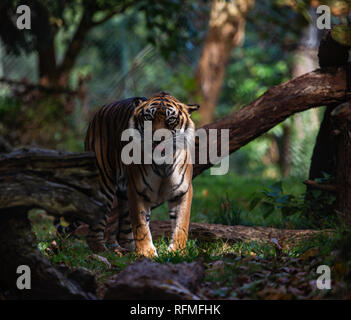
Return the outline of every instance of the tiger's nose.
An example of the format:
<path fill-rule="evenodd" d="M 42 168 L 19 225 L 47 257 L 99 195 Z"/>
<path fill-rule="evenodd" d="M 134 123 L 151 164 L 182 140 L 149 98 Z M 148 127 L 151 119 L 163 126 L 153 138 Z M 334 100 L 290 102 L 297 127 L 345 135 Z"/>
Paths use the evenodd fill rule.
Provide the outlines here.
<path fill-rule="evenodd" d="M 153 121 L 152 126 L 152 131 L 154 132 L 160 129 L 166 128 L 165 127 L 165 120 L 162 118 L 158 119 L 157 121 Z"/>

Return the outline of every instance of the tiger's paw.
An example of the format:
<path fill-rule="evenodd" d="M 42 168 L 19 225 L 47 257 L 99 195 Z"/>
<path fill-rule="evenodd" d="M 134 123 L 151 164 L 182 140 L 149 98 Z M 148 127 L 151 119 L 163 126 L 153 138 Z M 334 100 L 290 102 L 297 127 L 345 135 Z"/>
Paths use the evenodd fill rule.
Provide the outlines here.
<path fill-rule="evenodd" d="M 119 242 L 122 247 L 125 248 L 130 251 L 135 251 L 136 247 L 135 242 L 132 238 L 132 240 L 127 239 L 129 240 L 120 240 Z"/>
<path fill-rule="evenodd" d="M 137 251 L 136 251 L 138 255 L 141 255 L 148 258 L 153 258 L 158 257 L 157 251 L 155 247 L 153 245 L 148 247 L 142 248 L 137 248 Z"/>
<path fill-rule="evenodd" d="M 89 242 L 88 240 L 88 245 L 91 250 L 95 253 L 104 252 L 108 251 L 108 250 L 105 245 L 105 244 L 98 242 L 99 243 L 93 242 Z"/>
<path fill-rule="evenodd" d="M 167 249 L 168 251 L 173 253 L 175 252 L 179 252 L 181 254 L 185 254 L 185 250 L 186 250 L 185 246 L 181 246 L 176 244 L 171 243 L 168 247 Z"/>
<path fill-rule="evenodd" d="M 123 247 L 116 241 L 112 242 L 106 242 L 106 246 L 109 251 L 114 251 L 117 255 L 122 256 L 126 254 L 131 252 L 131 250 L 127 248 Z"/>

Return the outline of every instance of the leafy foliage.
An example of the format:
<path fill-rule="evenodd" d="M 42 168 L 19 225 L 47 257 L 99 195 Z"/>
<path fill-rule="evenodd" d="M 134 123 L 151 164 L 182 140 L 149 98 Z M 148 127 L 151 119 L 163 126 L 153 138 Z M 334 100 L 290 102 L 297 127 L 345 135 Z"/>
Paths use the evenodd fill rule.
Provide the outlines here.
<path fill-rule="evenodd" d="M 168 57 L 172 53 L 177 52 L 186 46 L 188 39 L 196 35 L 196 31 L 192 24 L 194 11 L 199 8 L 192 1 L 180 0 L 169 0 L 158 2 L 147 0 L 140 1 L 130 0 L 119 1 L 101 0 L 97 1 L 93 0 L 73 0 L 65 1 L 27 0 L 23 1 L 13 0 L 6 0 L 1 6 L 1 14 L 2 26 L 0 29 L 0 37 L 9 51 L 18 54 L 23 50 L 27 53 L 40 48 L 45 48 L 48 44 L 57 34 L 60 30 L 66 32 L 72 30 L 72 25 L 77 29 L 80 24 L 86 20 L 86 28 L 91 28 L 101 23 L 106 21 L 114 15 L 125 11 L 130 8 L 133 10 L 143 12 L 146 18 L 148 33 L 149 31 L 148 41 L 153 44 L 159 46 L 163 54 Z M 32 11 L 31 24 L 31 32 L 24 32 L 16 28 L 15 14 L 18 4 L 28 5 Z M 65 42 L 71 41 L 66 37 Z M 76 16 L 81 17 L 78 21 Z"/>
<path fill-rule="evenodd" d="M 312 190 L 307 193 L 303 193 L 298 195 L 284 193 L 282 182 L 278 181 L 259 194 L 256 194 L 251 201 L 249 209 L 253 210 L 257 205 L 264 218 L 266 218 L 273 213 L 279 211 L 288 225 L 291 224 L 299 228 L 306 228 L 310 227 L 315 228 L 321 228 L 335 227 L 337 222 L 333 209 L 333 207 L 335 200 L 335 196 L 329 193 L 323 192 L 319 190 Z M 314 213 L 313 217 L 311 214 L 312 210 Z"/>

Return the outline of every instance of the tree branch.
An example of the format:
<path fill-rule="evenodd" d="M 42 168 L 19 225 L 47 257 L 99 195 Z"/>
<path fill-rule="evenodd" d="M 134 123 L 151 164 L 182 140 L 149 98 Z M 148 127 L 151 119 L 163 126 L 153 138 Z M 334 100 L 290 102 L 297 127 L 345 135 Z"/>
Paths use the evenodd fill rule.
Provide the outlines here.
<path fill-rule="evenodd" d="M 73 66 L 84 44 L 86 36 L 90 30 L 94 27 L 103 23 L 107 21 L 115 15 L 123 12 L 135 2 L 126 2 L 116 8 L 105 15 L 105 17 L 97 21 L 93 21 L 93 17 L 96 11 L 91 8 L 85 7 L 83 11 L 82 17 L 74 35 L 65 53 L 64 58 L 61 64 L 58 69 L 62 74 L 63 78 L 63 82 L 65 82 L 68 73 Z"/>
<path fill-rule="evenodd" d="M 336 192 L 337 191 L 337 187 L 336 185 L 326 184 L 322 184 L 312 180 L 307 180 L 303 181 L 304 184 L 311 187 L 312 188 L 320 190 L 332 192 Z"/>
<path fill-rule="evenodd" d="M 257 99 L 236 112 L 224 118 L 203 127 L 208 133 L 208 129 L 217 129 L 217 151 L 220 155 L 221 129 L 229 129 L 229 153 L 232 153 L 272 128 L 293 114 L 315 107 L 323 106 L 327 104 L 347 101 L 351 97 L 351 93 L 347 91 L 347 73 L 344 67 L 319 69 L 296 78 L 271 88 L 267 92 Z M 196 160 L 194 167 L 193 177 L 195 177 L 213 165 L 208 160 L 206 164 L 198 164 Z M 196 142 L 196 156 L 198 156 L 199 148 L 198 142 Z M 209 159 L 208 148 L 207 142 L 207 159 Z"/>
<path fill-rule="evenodd" d="M 109 12 L 101 19 L 97 21 L 93 21 L 92 23 L 92 27 L 99 25 L 104 23 L 113 17 L 114 15 L 119 14 L 123 12 L 129 7 L 131 6 L 131 3 L 126 4 L 125 2 L 121 7 L 117 8 L 116 9 Z"/>
<path fill-rule="evenodd" d="M 78 56 L 78 55 L 82 48 L 87 34 L 90 30 L 92 26 L 92 19 L 93 13 L 88 10 L 84 7 L 81 19 L 77 28 L 72 38 L 72 39 L 67 48 L 62 62 L 58 68 L 59 73 L 64 74 L 71 70 Z"/>

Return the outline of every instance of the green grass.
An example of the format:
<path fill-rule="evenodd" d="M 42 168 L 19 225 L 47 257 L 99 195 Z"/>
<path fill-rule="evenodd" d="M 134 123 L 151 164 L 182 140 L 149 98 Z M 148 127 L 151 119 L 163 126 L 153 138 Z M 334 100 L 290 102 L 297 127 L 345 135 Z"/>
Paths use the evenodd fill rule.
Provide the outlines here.
<path fill-rule="evenodd" d="M 264 218 L 262 211 L 259 207 L 250 210 L 250 202 L 254 196 L 262 194 L 262 192 L 277 181 L 274 179 L 238 176 L 231 172 L 223 176 L 211 176 L 207 171 L 196 178 L 193 182 L 193 187 L 194 191 L 193 195 L 191 219 L 192 222 L 200 222 L 230 224 L 236 224 L 231 222 L 238 222 L 242 225 L 271 226 L 281 228 L 290 227 L 288 228 L 303 227 L 303 221 L 297 217 L 289 217 L 289 219 L 285 219 L 279 210 L 274 210 L 270 216 Z M 282 181 L 284 192 L 296 196 L 303 194 L 305 187 L 300 179 L 296 178 L 290 178 Z M 229 200 L 232 204 L 234 211 L 233 215 L 241 215 L 235 219 L 227 219 L 227 221 L 221 221 L 223 216 L 223 212 L 221 212 L 221 205 L 224 200 Z M 154 220 L 163 220 L 168 219 L 167 204 L 163 205 L 153 210 L 151 217 Z"/>
<path fill-rule="evenodd" d="M 241 177 L 231 173 L 224 176 L 210 176 L 208 172 L 196 178 L 193 183 L 194 187 L 194 193 L 192 207 L 191 221 L 196 222 L 269 226 L 280 227 L 286 227 L 286 222 L 279 209 L 275 209 L 269 216 L 264 216 L 260 207 L 250 208 L 250 204 L 254 196 L 260 195 L 277 181 L 269 179 Z M 64 238 L 57 235 L 52 223 L 52 219 L 39 210 L 34 210 L 29 216 L 33 224 L 33 229 L 38 239 L 39 248 L 53 263 L 58 264 L 62 263 L 70 267 L 85 267 L 97 273 L 104 273 L 111 274 L 117 272 L 139 257 L 132 253 L 120 257 L 113 252 L 100 254 L 107 258 L 113 267 L 109 270 L 104 263 L 90 258 L 92 253 L 87 246 L 84 239 Z M 170 254 L 167 250 L 168 242 L 165 238 L 155 242 L 159 255 L 156 261 L 177 263 L 184 261 L 190 262 L 202 256 L 207 261 L 215 260 L 226 255 L 253 255 L 264 258 L 275 256 L 274 245 L 255 242 L 229 244 L 222 241 L 208 242 L 201 242 L 194 240 L 188 240 L 186 253 L 175 252 Z M 304 185 L 297 179 L 291 178 L 283 181 L 283 191 L 296 196 L 304 192 Z M 168 219 L 167 205 L 164 205 L 152 211 L 152 219 Z M 291 224 L 292 219 L 289 217 L 290 228 L 295 226 Z M 53 247 L 53 240 L 56 243 Z"/>
<path fill-rule="evenodd" d="M 291 246 L 283 246 L 283 250 L 278 250 L 273 243 L 264 243 L 255 241 L 230 243 L 221 240 L 208 242 L 192 239 L 188 241 L 186 250 L 171 253 L 167 251 L 168 239 L 159 239 L 154 242 L 158 252 L 158 257 L 152 260 L 159 263 L 175 263 L 201 261 L 206 267 L 205 277 L 201 286 L 201 295 L 211 299 L 283 299 L 342 298 L 347 296 L 348 288 L 344 281 L 351 267 L 347 256 L 344 261 L 339 261 L 334 253 L 340 248 L 340 242 L 343 238 L 343 230 L 339 229 L 332 236 L 321 235 L 296 243 Z M 62 237 L 56 234 L 52 224 L 52 219 L 39 211 L 34 211 L 29 214 L 33 224 L 33 230 L 37 237 L 39 250 L 56 266 L 64 265 L 70 268 L 84 267 L 94 273 L 98 282 L 102 284 L 132 263 L 142 258 L 133 253 L 129 253 L 123 256 L 118 255 L 113 251 L 99 253 L 99 256 L 107 259 L 107 263 L 94 256 L 83 238 L 67 237 Z M 331 292 L 316 290 L 311 283 L 318 277 L 316 270 L 318 266 L 323 264 L 331 267 L 333 276 L 337 283 Z"/>
<path fill-rule="evenodd" d="M 340 227 L 332 236 L 320 235 L 292 245 L 285 246 L 280 250 L 272 243 L 265 243 L 253 241 L 247 242 L 228 243 L 220 240 L 208 242 L 189 239 L 185 252 L 167 252 L 168 239 L 159 239 L 154 242 L 159 256 L 153 260 L 160 263 L 178 263 L 202 260 L 206 267 L 206 275 L 203 286 L 204 295 L 210 298 L 246 299 L 277 298 L 289 299 L 297 296 L 295 288 L 302 288 L 305 298 L 324 297 L 326 293 L 314 292 L 306 284 L 316 278 L 315 270 L 318 265 L 325 264 L 336 267 L 338 278 L 342 280 L 347 269 L 346 263 L 336 262 L 334 253 L 343 238 L 344 231 Z M 303 227 L 306 221 L 298 212 L 294 212 L 297 200 L 303 196 L 304 187 L 300 180 L 292 178 L 282 181 L 282 187 L 277 188 L 276 180 L 257 178 L 242 178 L 231 173 L 225 176 L 211 176 L 207 172 L 194 180 L 194 192 L 191 221 L 196 222 L 255 225 L 296 228 Z M 113 251 L 98 254 L 107 259 L 107 263 L 96 258 L 88 247 L 84 238 L 64 237 L 57 235 L 52 223 L 53 219 L 40 210 L 33 210 L 29 216 L 33 225 L 33 230 L 37 237 L 39 250 L 55 265 L 64 265 L 71 268 L 84 267 L 95 274 L 99 283 L 103 283 L 135 261 L 142 258 L 133 253 L 121 256 Z M 166 207 L 162 206 L 152 211 L 152 219 L 168 219 Z M 292 213 L 288 216 L 284 216 L 280 207 L 283 199 L 293 199 L 283 203 Z M 260 203 L 270 200 L 274 205 L 269 215 Z M 288 284 L 281 290 L 280 280 L 287 278 Z M 257 196 L 261 199 L 253 206 L 253 200 Z M 343 288 L 340 292 L 333 296 L 343 296 Z M 295 278 L 294 274 L 302 275 Z"/>
<path fill-rule="evenodd" d="M 91 257 L 93 253 L 88 247 L 83 237 L 78 237 L 62 236 L 56 233 L 52 223 L 52 218 L 45 215 L 39 210 L 33 210 L 30 214 L 30 218 L 33 224 L 33 231 L 36 235 L 38 242 L 38 247 L 47 258 L 54 264 L 58 265 L 63 264 L 71 268 L 82 267 L 86 268 L 97 274 L 99 279 L 104 280 L 109 276 L 119 272 L 133 262 L 141 258 L 134 253 L 129 253 L 121 257 L 113 251 L 99 253 L 99 255 L 106 258 L 111 265 L 111 267 L 100 261 Z M 153 260 L 157 262 L 162 263 L 172 262 L 170 263 L 191 262 L 201 258 L 206 262 L 210 262 L 222 259 L 226 257 L 256 257 L 262 259 L 273 259 L 277 257 L 277 253 L 273 243 L 264 243 L 255 241 L 247 242 L 228 243 L 222 240 L 207 242 L 194 239 L 189 240 L 185 251 L 168 252 L 167 247 L 170 240 L 162 238 L 154 241 L 159 256 Z M 328 252 L 332 243 L 330 237 L 320 236 L 320 237 L 284 249 L 284 254 L 288 256 L 297 257 L 314 247 L 320 247 L 322 243 Z"/>

